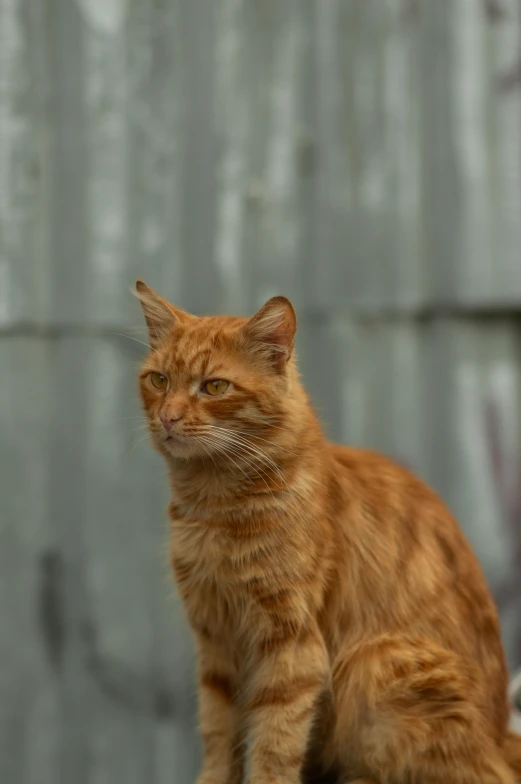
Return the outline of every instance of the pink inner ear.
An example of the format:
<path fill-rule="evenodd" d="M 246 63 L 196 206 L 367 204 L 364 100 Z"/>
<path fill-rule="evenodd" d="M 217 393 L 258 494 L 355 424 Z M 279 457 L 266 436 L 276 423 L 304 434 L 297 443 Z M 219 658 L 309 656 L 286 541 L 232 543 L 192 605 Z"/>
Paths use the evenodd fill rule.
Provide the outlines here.
<path fill-rule="evenodd" d="M 283 322 L 279 327 L 268 333 L 265 338 L 267 342 L 277 345 L 284 345 L 289 346 L 292 341 L 292 336 L 291 331 L 287 329 L 285 324 Z"/>
<path fill-rule="evenodd" d="M 262 356 L 271 363 L 274 368 L 279 372 L 283 369 L 290 357 L 293 349 L 293 344 L 296 327 L 296 321 L 293 309 L 290 302 L 282 297 L 276 297 L 268 301 L 250 320 L 245 326 L 244 333 L 250 345 L 257 354 Z"/>

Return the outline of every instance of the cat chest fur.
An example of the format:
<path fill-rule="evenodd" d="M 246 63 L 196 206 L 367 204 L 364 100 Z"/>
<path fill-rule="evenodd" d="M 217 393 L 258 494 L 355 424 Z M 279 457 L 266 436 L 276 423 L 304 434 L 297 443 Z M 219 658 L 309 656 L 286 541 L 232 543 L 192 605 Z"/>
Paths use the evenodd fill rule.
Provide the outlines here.
<path fill-rule="evenodd" d="M 309 603 L 306 589 L 303 583 L 302 552 L 297 542 L 285 541 L 281 547 L 276 527 L 271 531 L 254 526 L 228 527 L 224 525 L 188 522 L 183 519 L 174 519 L 171 528 L 171 560 L 178 587 L 192 625 L 197 630 L 209 632 L 220 637 L 231 636 L 239 642 L 245 634 L 251 638 L 252 627 L 260 634 L 269 635 L 273 629 L 292 627 L 298 628 L 309 613 Z"/>

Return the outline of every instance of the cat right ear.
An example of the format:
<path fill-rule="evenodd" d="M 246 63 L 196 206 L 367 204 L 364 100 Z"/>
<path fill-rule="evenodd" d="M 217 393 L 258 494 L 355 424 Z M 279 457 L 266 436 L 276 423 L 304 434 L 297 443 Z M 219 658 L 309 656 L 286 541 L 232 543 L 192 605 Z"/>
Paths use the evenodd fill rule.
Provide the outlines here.
<path fill-rule="evenodd" d="M 266 359 L 276 372 L 283 371 L 293 352 L 294 339 L 297 325 L 295 312 L 291 303 L 286 297 L 276 296 L 268 300 L 247 323 L 243 329 L 243 334 L 251 348 L 257 355 Z"/>
<path fill-rule="evenodd" d="M 179 320 L 179 312 L 163 298 L 141 280 L 137 279 L 136 283 L 135 294 L 140 301 L 143 311 L 149 332 L 150 344 L 152 347 L 159 343 L 162 337 L 172 329 Z"/>

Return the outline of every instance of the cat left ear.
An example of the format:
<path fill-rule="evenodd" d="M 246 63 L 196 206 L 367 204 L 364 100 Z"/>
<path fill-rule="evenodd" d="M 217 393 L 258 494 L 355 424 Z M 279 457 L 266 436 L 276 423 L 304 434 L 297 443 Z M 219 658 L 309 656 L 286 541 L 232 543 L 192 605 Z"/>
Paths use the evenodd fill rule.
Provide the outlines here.
<path fill-rule="evenodd" d="M 282 372 L 291 356 L 293 351 L 297 323 L 294 309 L 291 303 L 286 297 L 276 296 L 267 301 L 260 309 L 247 323 L 243 329 L 245 337 L 252 349 L 259 355 L 266 357 L 277 372 Z"/>
<path fill-rule="evenodd" d="M 162 336 L 169 332 L 181 318 L 184 314 L 175 308 L 141 280 L 136 280 L 136 286 L 135 293 L 140 301 L 148 328 L 151 347 L 155 345 L 160 341 Z"/>

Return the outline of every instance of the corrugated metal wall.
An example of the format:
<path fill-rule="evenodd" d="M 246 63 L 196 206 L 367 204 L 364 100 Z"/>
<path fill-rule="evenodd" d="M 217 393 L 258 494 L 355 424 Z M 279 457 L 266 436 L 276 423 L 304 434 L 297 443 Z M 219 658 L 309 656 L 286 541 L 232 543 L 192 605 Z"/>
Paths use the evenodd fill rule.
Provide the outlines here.
<path fill-rule="evenodd" d="M 198 312 L 251 312 L 274 292 L 292 296 L 300 316 L 299 348 L 304 376 L 330 433 L 342 441 L 372 445 L 401 459 L 434 484 L 456 511 L 481 558 L 501 607 L 511 665 L 521 662 L 520 318 L 521 296 L 521 3 L 511 0 L 0 0 L 0 609 L 0 780 L 9 784 L 192 784 L 197 766 L 190 638 L 169 578 L 165 549 L 167 488 L 162 465 L 142 439 L 135 379 L 142 317 L 128 290 L 138 274 L 182 307 Z"/>

